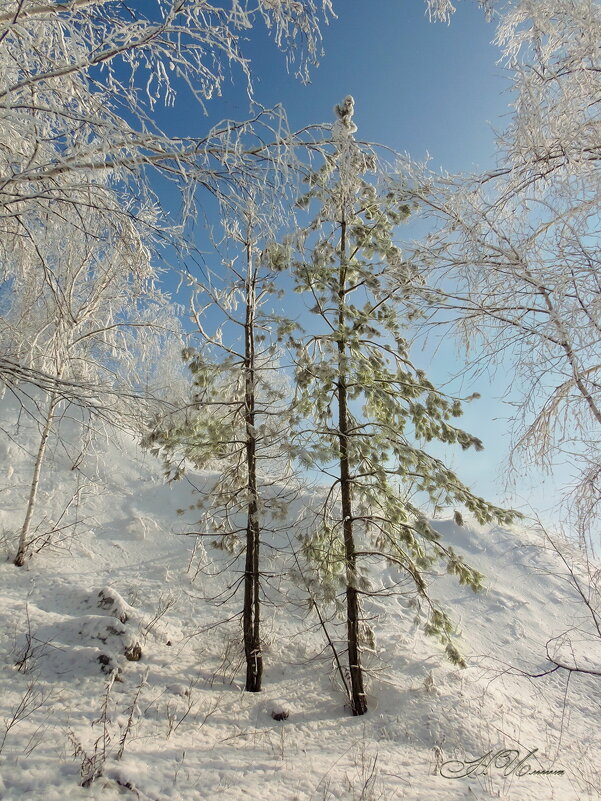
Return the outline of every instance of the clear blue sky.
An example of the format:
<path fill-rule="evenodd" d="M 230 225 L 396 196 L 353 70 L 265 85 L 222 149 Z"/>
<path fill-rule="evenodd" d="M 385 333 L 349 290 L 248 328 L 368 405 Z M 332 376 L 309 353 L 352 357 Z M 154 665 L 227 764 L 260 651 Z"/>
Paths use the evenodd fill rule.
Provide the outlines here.
<path fill-rule="evenodd" d="M 256 94 L 259 101 L 268 106 L 280 101 L 286 106 L 292 127 L 298 127 L 313 122 L 332 121 L 332 106 L 349 93 L 355 97 L 355 120 L 360 138 L 377 141 L 421 159 L 428 150 L 437 163 L 450 170 L 469 169 L 476 164 L 491 164 L 494 152 L 494 136 L 487 121 L 495 121 L 506 112 L 508 97 L 501 94 L 508 83 L 497 63 L 498 51 L 490 42 L 495 30 L 473 2 L 460 2 L 451 25 L 429 23 L 422 0 L 340 0 L 334 4 L 339 18 L 323 29 L 325 54 L 318 69 L 312 70 L 312 84 L 304 86 L 288 74 L 265 36 L 253 42 L 253 60 L 258 76 Z M 221 107 L 228 115 L 235 117 L 246 111 L 242 97 L 224 97 Z"/>
<path fill-rule="evenodd" d="M 460 0 L 450 25 L 429 22 L 423 0 L 334 0 L 337 19 L 322 28 L 325 53 L 318 68 L 312 68 L 310 85 L 303 85 L 286 69 L 284 57 L 277 51 L 265 30 L 253 30 L 245 48 L 255 77 L 255 97 L 263 106 L 285 105 L 292 128 L 333 120 L 332 106 L 350 93 L 356 100 L 355 118 L 361 139 L 377 141 L 421 159 L 429 151 L 435 163 L 451 171 L 491 165 L 494 155 L 494 136 L 489 123 L 499 125 L 508 105 L 507 80 L 497 62 L 499 52 L 491 43 L 495 26 L 487 21 L 475 2 Z M 226 118 L 243 120 L 250 111 L 241 72 L 235 71 L 225 84 L 222 97 L 207 101 L 208 118 L 182 94 L 175 108 L 159 114 L 172 133 L 202 135 L 210 124 Z"/>
<path fill-rule="evenodd" d="M 491 42 L 495 32 L 494 23 L 488 22 L 475 2 L 460 0 L 450 25 L 429 22 L 423 0 L 333 0 L 338 18 L 323 28 L 324 55 L 318 68 L 312 68 L 312 83 L 304 85 L 286 71 L 285 60 L 264 32 L 253 31 L 246 49 L 255 78 L 255 99 L 264 106 L 285 105 L 292 129 L 333 120 L 332 106 L 348 94 L 354 95 L 359 138 L 380 143 L 422 160 L 429 153 L 432 166 L 454 172 L 490 169 L 495 163 L 495 130 L 502 130 L 508 121 L 510 99 L 508 78 L 499 62 L 499 51 Z M 503 459 L 506 455 L 508 443 L 506 419 L 511 410 L 498 401 L 506 382 L 501 374 L 496 381 L 481 379 L 475 387 L 483 397 L 469 406 L 461 424 L 484 441 L 485 452 L 471 456 L 445 449 L 439 452 L 473 489 L 491 500 L 502 501 Z M 224 118 L 245 119 L 249 113 L 249 102 L 241 74 L 234 73 L 224 87 L 223 96 L 207 102 L 208 117 L 183 98 L 169 111 L 168 126 L 170 132 L 185 135 L 202 135 L 210 125 Z M 556 500 L 552 481 L 543 485 L 541 476 L 535 475 L 532 488 L 522 481 L 512 503 L 528 498 L 541 513 Z M 426 355 L 415 355 L 435 381 L 442 382 L 459 367 L 450 344 L 445 345 L 431 364 L 423 363 Z"/>

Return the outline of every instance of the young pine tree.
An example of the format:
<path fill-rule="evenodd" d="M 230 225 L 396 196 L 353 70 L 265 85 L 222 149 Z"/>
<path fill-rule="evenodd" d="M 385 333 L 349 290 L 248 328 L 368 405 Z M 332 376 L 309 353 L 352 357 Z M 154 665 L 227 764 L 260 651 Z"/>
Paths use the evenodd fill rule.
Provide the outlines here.
<path fill-rule="evenodd" d="M 245 690 L 258 693 L 262 688 L 263 660 L 261 609 L 264 596 L 262 554 L 265 538 L 275 534 L 287 506 L 295 493 L 288 454 L 290 393 L 278 365 L 280 340 L 290 327 L 272 311 L 278 292 L 274 282 L 275 274 L 268 254 L 274 214 L 273 207 L 247 198 L 230 217 L 222 220 L 229 252 L 223 260 L 223 274 L 209 275 L 195 285 L 195 299 L 203 305 L 201 311 L 193 300 L 193 315 L 202 345 L 199 350 L 187 349 L 183 354 L 192 373 L 195 399 L 184 415 L 161 421 L 145 439 L 145 444 L 163 455 L 171 478 L 180 477 L 185 459 L 201 468 L 214 467 L 219 475 L 205 490 L 197 506 L 203 510 L 219 546 L 233 554 L 232 569 L 239 573 L 227 588 L 233 594 L 243 587 L 242 630 L 246 664 Z"/>
<path fill-rule="evenodd" d="M 354 140 L 353 99 L 349 96 L 337 109 L 331 145 L 323 166 L 308 178 L 310 189 L 299 202 L 311 211 L 316 206 L 316 214 L 301 238 L 300 257 L 292 261 L 297 290 L 310 300 L 313 326 L 296 347 L 298 408 L 304 419 L 304 454 L 331 481 L 316 533 L 305 540 L 305 551 L 316 561 L 320 584 L 339 581 L 345 593 L 350 705 L 354 716 L 367 712 L 361 656 L 363 638 L 369 630 L 362 614 L 361 595 L 370 593 L 365 571 L 368 562 L 383 559 L 409 576 L 429 612 L 425 631 L 441 640 L 451 661 L 461 664 L 463 660 L 452 640 L 453 626 L 448 614 L 429 596 L 424 572 L 440 560 L 446 561 L 448 570 L 476 591 L 483 577 L 442 541 L 421 510 L 407 498 L 407 484 L 438 505 L 462 504 L 481 522 L 509 522 L 515 516 L 475 496 L 439 459 L 428 454 L 423 445 L 432 440 L 481 450 L 481 441 L 452 424 L 461 413 L 460 402 L 441 393 L 412 362 L 402 332 L 403 314 L 416 315 L 411 300 L 419 280 L 392 241 L 393 228 L 410 213 L 399 188 L 382 192 L 365 177 L 376 169 L 375 159 Z"/>

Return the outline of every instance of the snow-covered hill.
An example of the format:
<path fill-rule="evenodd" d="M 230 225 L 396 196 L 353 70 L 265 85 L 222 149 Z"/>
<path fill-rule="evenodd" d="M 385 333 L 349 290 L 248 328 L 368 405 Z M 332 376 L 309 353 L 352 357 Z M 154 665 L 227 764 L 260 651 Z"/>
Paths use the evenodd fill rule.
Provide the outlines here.
<path fill-rule="evenodd" d="M 392 801 L 396 799 L 562 799 L 572 801 L 601 795 L 600 677 L 560 670 L 535 679 L 525 675 L 549 670 L 544 644 L 571 631 L 570 641 L 559 639 L 551 645 L 567 664 L 601 668 L 600 640 L 574 630 L 590 631 L 590 612 L 570 581 L 569 564 L 585 579 L 576 553 L 562 543 L 566 564 L 539 533 L 436 522 L 447 541 L 487 576 L 487 590 L 476 595 L 446 575 L 432 576 L 432 594 L 447 604 L 460 626 L 468 667 L 461 671 L 444 660 L 441 648 L 414 623 L 414 612 L 401 594 L 371 599 L 367 607 L 376 635 L 376 651 L 366 655 L 370 674 L 367 716 L 349 716 L 322 630 L 288 578 L 286 556 L 274 558 L 271 591 L 275 604 L 265 609 L 266 662 L 263 693 L 244 693 L 238 598 L 228 598 L 232 576 L 226 569 L 228 555 L 203 547 L 204 540 L 180 535 L 195 518 L 193 485 L 207 480 L 201 473 L 165 487 L 159 465 L 138 451 L 133 440 L 117 434 L 96 446 L 96 454 L 80 458 L 74 423 L 64 420 L 64 443 L 54 442 L 39 500 L 45 516 L 40 532 L 56 527 L 58 545 L 41 548 L 26 568 L 16 569 L 10 561 L 23 512 L 35 441 L 35 426 L 24 416 L 15 435 L 16 407 L 3 401 L 4 427 L 16 439 L 0 438 L 2 481 L 0 600 L 4 620 L 0 635 L 0 797 L 6 801 L 140 798 L 155 801 L 249 801 L 271 798 L 281 801 Z M 285 708 L 289 717 L 274 721 L 271 713 Z M 387 581 L 382 573 L 372 576 L 375 583 Z M 98 776 L 85 788 L 81 781 Z"/>

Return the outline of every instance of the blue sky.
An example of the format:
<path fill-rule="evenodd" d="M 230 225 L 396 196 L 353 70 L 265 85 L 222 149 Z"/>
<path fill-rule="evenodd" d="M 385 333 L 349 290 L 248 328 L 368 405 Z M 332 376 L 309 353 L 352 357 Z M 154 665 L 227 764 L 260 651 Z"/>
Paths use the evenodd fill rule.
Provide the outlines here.
<path fill-rule="evenodd" d="M 377 141 L 421 159 L 428 150 L 436 162 L 450 170 L 469 169 L 477 164 L 491 163 L 494 153 L 494 136 L 486 120 L 495 120 L 506 111 L 508 97 L 501 94 L 507 84 L 502 68 L 497 65 L 498 51 L 490 42 L 495 30 L 474 3 L 460 3 L 451 25 L 429 23 L 421 0 L 371 0 L 368 5 L 362 0 L 346 0 L 335 4 L 339 18 L 323 29 L 325 54 L 318 69 L 314 70 L 312 84 L 304 87 L 285 71 L 266 43 L 258 49 L 254 62 L 258 68 L 257 96 L 266 106 L 281 100 L 286 107 L 293 127 L 316 121 L 331 121 L 333 105 L 347 94 L 354 95 L 359 138 Z M 239 111 L 232 101 L 231 112 Z"/>
<path fill-rule="evenodd" d="M 283 103 L 292 128 L 333 120 L 332 106 L 348 94 L 354 95 L 359 138 L 380 143 L 421 161 L 429 153 L 432 166 L 454 172 L 484 170 L 495 166 L 495 131 L 504 129 L 510 113 L 509 79 L 499 62 L 499 51 L 491 42 L 495 32 L 494 23 L 488 22 L 475 2 L 460 1 L 450 25 L 429 22 L 422 0 L 338 0 L 334 5 L 338 18 L 323 28 L 324 55 L 318 68 L 312 68 L 311 83 L 305 86 L 285 69 L 285 61 L 264 31 L 253 31 L 246 47 L 255 79 L 255 99 L 265 107 Z M 503 501 L 504 458 L 508 448 L 507 420 L 512 410 L 499 401 L 507 382 L 502 369 L 496 378 L 481 378 L 475 386 L 464 387 L 466 394 L 477 389 L 483 398 L 469 405 L 461 424 L 484 441 L 485 451 L 479 454 L 452 453 L 449 447 L 438 452 L 476 492 L 492 500 Z M 241 74 L 236 72 L 224 86 L 222 97 L 207 102 L 208 116 L 182 98 L 168 113 L 169 132 L 201 136 L 211 125 L 224 118 L 243 119 L 249 115 L 249 101 Z M 460 367 L 452 343 L 444 343 L 435 358 L 431 353 L 416 354 L 416 359 L 436 382 L 443 382 Z M 535 474 L 530 482 L 524 480 L 509 500 L 516 504 L 529 498 L 540 513 L 553 504 L 555 496 L 554 484 Z"/>
<path fill-rule="evenodd" d="M 498 62 L 499 52 L 491 42 L 495 29 L 474 2 L 460 2 L 450 25 L 429 22 L 423 0 L 338 0 L 334 5 L 339 18 L 322 28 L 325 53 L 318 68 L 311 69 L 311 84 L 304 85 L 286 70 L 284 57 L 278 53 L 264 30 L 253 30 L 245 48 L 255 77 L 255 98 L 267 108 L 280 102 L 285 106 L 292 128 L 333 120 L 332 107 L 346 95 L 352 93 L 356 102 L 355 122 L 359 125 L 359 138 L 377 141 L 421 159 L 428 151 L 436 163 L 452 171 L 488 166 L 494 161 L 494 136 L 489 123 L 500 125 L 509 101 L 507 77 Z M 203 134 L 209 124 L 225 118 L 242 119 L 249 114 L 249 104 L 240 72 L 234 72 L 223 88 L 223 96 L 207 102 L 208 118 L 184 100 L 168 111 L 170 129 L 183 134 Z"/>

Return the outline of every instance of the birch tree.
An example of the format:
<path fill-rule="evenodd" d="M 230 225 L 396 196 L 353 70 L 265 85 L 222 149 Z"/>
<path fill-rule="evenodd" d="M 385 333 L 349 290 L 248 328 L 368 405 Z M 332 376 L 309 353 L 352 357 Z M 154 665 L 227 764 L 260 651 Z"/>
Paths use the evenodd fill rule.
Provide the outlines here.
<path fill-rule="evenodd" d="M 405 191 L 392 187 L 387 189 L 367 180 L 377 167 L 373 154 L 356 144 L 353 99 L 349 96 L 336 110 L 331 146 L 322 168 L 308 176 L 309 190 L 300 200 L 302 206 L 317 207 L 302 239 L 303 249 L 292 265 L 298 289 L 309 302 L 313 323 L 298 346 L 297 363 L 298 409 L 303 418 L 300 436 L 305 462 L 320 469 L 329 483 L 316 532 L 304 540 L 304 553 L 316 562 L 320 584 L 340 582 L 345 595 L 350 707 L 355 716 L 367 712 L 361 652 L 370 631 L 362 613 L 361 596 L 371 594 L 366 566 L 381 559 L 411 578 L 416 591 L 428 608 L 426 631 L 441 640 L 451 661 L 464 663 L 452 638 L 454 627 L 446 611 L 430 597 L 423 571 L 442 560 L 460 582 L 479 590 L 483 577 L 442 541 L 418 505 L 408 498 L 408 483 L 426 499 L 443 506 L 463 505 L 481 522 L 509 522 L 514 516 L 474 495 L 444 463 L 426 452 L 425 443 L 435 440 L 481 450 L 481 441 L 452 424 L 461 413 L 460 401 L 442 394 L 412 362 L 403 332 L 403 315 L 416 316 L 414 297 L 420 278 L 392 241 L 393 230 L 410 212 Z"/>
<path fill-rule="evenodd" d="M 601 201 L 601 163 L 599 101 L 601 97 L 601 7 L 591 0 L 544 0 L 540 3 L 512 2 L 500 12 L 496 39 L 513 82 L 513 116 L 498 142 L 498 168 L 477 176 L 444 176 L 429 174 L 419 167 L 403 165 L 404 175 L 413 174 L 414 196 L 437 228 L 426 240 L 416 245 L 414 258 L 440 287 L 441 312 L 435 321 L 454 325 L 470 348 L 473 370 L 496 364 L 510 370 L 514 408 L 512 461 L 514 466 L 534 464 L 547 471 L 566 461 L 575 473 L 572 485 L 564 489 L 564 513 L 584 545 L 597 525 L 601 484 L 600 453 L 601 395 L 599 276 L 599 212 Z"/>
<path fill-rule="evenodd" d="M 0 322 L 0 339 L 4 350 L 15 362 L 48 376 L 49 384 L 43 401 L 37 403 L 40 413 L 40 433 L 15 564 L 22 567 L 30 555 L 31 529 L 48 443 L 59 413 L 66 408 L 72 395 L 60 393 L 61 382 L 70 382 L 71 386 L 94 387 L 96 394 L 112 397 L 110 423 L 127 423 L 130 427 L 140 411 L 135 409 L 142 394 L 152 395 L 146 360 L 154 361 L 169 338 L 178 338 L 179 325 L 167 298 L 154 288 L 155 275 L 150 263 L 148 250 L 137 236 L 135 225 L 123 230 L 119 240 L 111 240 L 102 216 L 89 210 L 77 216 L 82 229 L 77 237 L 75 226 L 43 227 L 31 234 L 30 241 L 35 243 L 36 260 L 28 265 L 28 270 L 13 274 L 10 284 L 3 287 L 6 307 Z"/>
<path fill-rule="evenodd" d="M 255 25 L 265 26 L 302 79 L 320 54 L 319 22 L 330 15 L 330 2 L 262 0 L 258 3 L 213 4 L 204 0 L 158 0 L 130 7 L 117 0 L 71 0 L 67 2 L 28 0 L 0 0 L 0 252 L 3 275 L 9 279 L 15 262 L 35 263 L 35 244 L 30 241 L 30 232 L 41 225 L 57 226 L 92 207 L 115 232 L 135 218 L 146 241 L 180 236 L 184 222 L 191 219 L 198 191 L 219 195 L 233 186 L 251 185 L 287 136 L 284 112 L 259 110 L 248 121 L 226 121 L 209 129 L 201 125 L 175 136 L 170 127 L 168 112 L 178 93 L 186 92 L 198 106 L 199 119 L 212 97 L 220 94 L 229 77 L 244 81 L 252 98 L 252 74 L 242 41 Z M 52 377 L 0 354 L 0 373 L 11 383 L 25 379 L 75 397 L 88 397 L 89 391 Z M 177 226 L 160 213 L 152 186 L 156 176 L 174 183 L 181 193 L 183 214 Z M 147 217 L 145 210 L 154 205 L 155 213 Z"/>
<path fill-rule="evenodd" d="M 187 139 L 167 135 L 157 121 L 158 105 L 172 106 L 178 90 L 185 88 L 202 110 L 214 95 L 220 94 L 231 70 L 237 70 L 252 92 L 252 77 L 246 55 L 242 52 L 241 37 L 258 23 L 267 26 L 277 43 L 296 64 L 301 75 L 319 56 L 319 18 L 330 11 L 329 0 L 319 3 L 264 0 L 252 7 L 242 2 L 216 6 L 204 0 L 157 0 L 132 9 L 115 0 L 86 0 L 64 3 L 33 0 L 1 0 L 0 11 L 1 60 L 0 109 L 2 113 L 0 207 L 4 216 L 14 219 L 14 210 L 26 202 L 81 203 L 82 176 L 109 170 L 122 187 L 147 188 L 144 169 L 156 167 L 191 191 L 193 182 L 210 187 L 244 164 L 244 155 L 223 142 L 221 135 L 244 124 L 227 122 L 211 131 L 193 131 Z"/>

